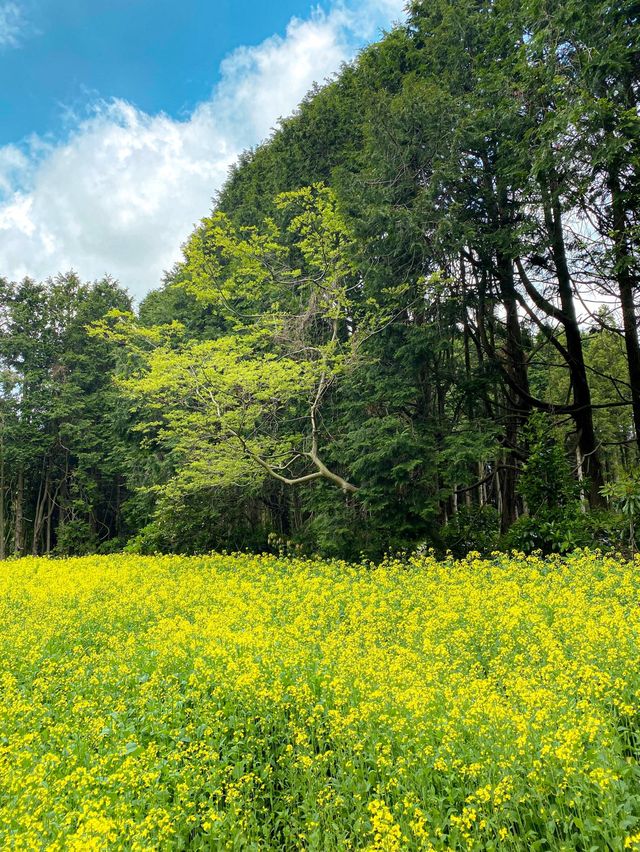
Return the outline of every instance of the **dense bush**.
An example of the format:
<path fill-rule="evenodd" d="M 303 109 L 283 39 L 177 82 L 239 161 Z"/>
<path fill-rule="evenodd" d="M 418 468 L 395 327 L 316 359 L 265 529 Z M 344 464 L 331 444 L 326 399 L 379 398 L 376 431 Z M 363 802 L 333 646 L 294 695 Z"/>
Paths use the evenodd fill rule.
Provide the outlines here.
<path fill-rule="evenodd" d="M 452 552 L 455 557 L 464 557 L 468 552 L 473 551 L 488 554 L 497 549 L 499 537 L 499 515 L 495 508 L 489 505 L 481 507 L 462 507 L 441 530 L 441 545 L 443 550 Z"/>
<path fill-rule="evenodd" d="M 499 539 L 498 548 L 507 552 L 515 549 L 527 553 L 540 550 L 543 554 L 558 553 L 566 553 L 576 548 L 592 547 L 613 550 L 618 550 L 625 547 L 624 534 L 624 518 L 614 511 L 600 510 L 584 513 L 579 506 L 574 504 L 567 507 L 547 508 L 541 510 L 533 516 L 524 516 L 518 519 L 508 532 Z"/>

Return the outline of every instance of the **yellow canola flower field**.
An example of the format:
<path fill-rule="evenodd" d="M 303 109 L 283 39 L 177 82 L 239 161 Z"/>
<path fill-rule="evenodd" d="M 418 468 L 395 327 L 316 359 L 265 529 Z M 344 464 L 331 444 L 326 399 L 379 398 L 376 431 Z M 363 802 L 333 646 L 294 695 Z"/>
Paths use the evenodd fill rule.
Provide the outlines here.
<path fill-rule="evenodd" d="M 427 557 L 376 566 L 246 555 L 192 558 L 116 556 L 61 560 L 25 559 L 0 565 L 1 670 L 0 735 L 0 849 L 43 850 L 237 849 L 242 850 L 640 850 L 640 668 L 640 563 L 583 552 L 564 558 L 543 559 L 521 555 L 443 562 Z"/>

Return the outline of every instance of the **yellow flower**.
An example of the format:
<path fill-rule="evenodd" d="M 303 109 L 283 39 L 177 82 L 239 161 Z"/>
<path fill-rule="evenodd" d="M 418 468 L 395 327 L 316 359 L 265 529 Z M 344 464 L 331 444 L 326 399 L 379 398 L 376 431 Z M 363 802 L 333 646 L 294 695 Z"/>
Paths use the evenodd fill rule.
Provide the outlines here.
<path fill-rule="evenodd" d="M 625 832 L 611 816 L 627 808 L 638 768 L 632 748 L 640 695 L 636 640 L 640 633 L 640 562 L 581 552 L 565 558 L 507 555 L 439 563 L 430 555 L 361 568 L 344 563 L 262 556 L 142 557 L 123 555 L 61 560 L 26 559 L 4 563 L 0 575 L 0 778 L 0 849 L 139 849 L 208 845 L 217 848 L 357 848 L 365 842 L 370 850 L 526 849 L 519 825 L 543 835 L 552 819 L 558 837 L 574 835 L 579 817 L 584 848 L 640 848 L 635 826 Z"/>

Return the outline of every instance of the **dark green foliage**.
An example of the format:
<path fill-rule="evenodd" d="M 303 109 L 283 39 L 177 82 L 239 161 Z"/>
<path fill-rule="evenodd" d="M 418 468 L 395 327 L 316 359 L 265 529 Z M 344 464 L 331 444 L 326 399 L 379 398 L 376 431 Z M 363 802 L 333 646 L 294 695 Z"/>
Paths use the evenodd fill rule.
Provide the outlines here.
<path fill-rule="evenodd" d="M 580 484 L 572 473 L 564 448 L 561 444 L 553 422 L 540 412 L 533 412 L 523 432 L 528 445 L 528 457 L 519 480 L 519 491 L 526 502 L 528 514 L 518 519 L 503 538 L 501 544 L 508 549 L 512 548 L 529 552 L 540 550 L 545 553 L 569 551 L 577 547 L 586 547 L 594 544 L 593 533 L 587 520 L 585 507 L 580 501 Z"/>
<path fill-rule="evenodd" d="M 534 516 L 549 510 L 562 510 L 568 506 L 573 509 L 579 500 L 580 485 L 572 473 L 564 448 L 561 444 L 556 430 L 552 421 L 540 412 L 535 412 L 530 416 L 524 432 L 524 437 L 528 444 L 528 456 L 523 468 L 519 484 L 519 491 L 526 501 L 530 513 Z"/>
<path fill-rule="evenodd" d="M 127 407 L 111 382 L 117 356 L 112 345 L 89 334 L 86 327 L 112 309 L 129 309 L 128 296 L 110 279 L 84 285 L 73 273 L 39 284 L 27 279 L 19 283 L 2 282 L 2 327 L 0 332 L 1 480 L 0 544 L 3 554 L 46 553 L 78 554 L 89 552 L 121 531 L 120 508 L 125 495 L 124 483 Z"/>
<path fill-rule="evenodd" d="M 545 510 L 534 516 L 525 515 L 518 519 L 504 536 L 498 541 L 498 549 L 522 551 L 528 553 L 539 551 L 545 554 L 556 552 L 565 553 L 577 548 L 599 548 L 618 551 L 626 546 L 623 538 L 624 520 L 620 514 L 602 509 L 584 512 L 574 505 L 560 510 Z"/>
<path fill-rule="evenodd" d="M 163 432 L 163 411 L 142 438 L 135 430 L 144 419 L 145 400 L 132 404 L 110 378 L 138 375 L 144 362 L 124 338 L 88 337 L 85 327 L 111 309 L 128 310 L 127 297 L 108 280 L 89 288 L 70 275 L 49 283 L 2 284 L 3 322 L 0 338 L 2 450 L 0 483 L 3 554 L 32 549 L 74 554 L 129 539 L 128 548 L 141 552 L 288 548 L 356 559 L 424 546 L 455 553 L 500 547 L 551 552 L 594 544 L 619 548 L 631 520 L 603 508 L 637 464 L 640 435 L 640 352 L 638 334 L 640 167 L 640 21 L 636 3 L 568 0 L 414 0 L 405 21 L 306 98 L 265 143 L 240 157 L 214 204 L 232 228 L 285 229 L 292 214 L 276 202 L 277 194 L 319 184 L 330 188 L 348 244 L 348 312 L 341 315 L 335 343 L 347 353 L 318 399 L 316 437 L 321 440 L 326 465 L 354 486 L 347 494 L 319 479 L 290 487 L 263 471 L 218 488 L 203 471 L 189 490 L 175 488 L 189 460 L 187 451 Z M 231 259 L 216 257 L 215 282 L 195 277 L 188 255 L 139 306 L 136 345 L 155 345 L 153 335 L 174 322 L 174 351 L 271 324 L 278 310 L 286 318 L 272 348 L 278 359 L 326 344 L 328 314 L 313 322 L 324 280 L 289 232 L 277 271 L 259 287 L 207 301 L 206 286 L 239 281 Z M 274 404 L 255 425 L 285 457 L 293 424 L 309 423 L 309 402 L 303 391 L 284 406 Z M 292 464 L 303 467 L 313 440 L 308 432 Z M 204 428 L 196 454 L 221 436 Z M 185 418 L 193 410 L 193 398 L 183 398 Z M 205 221 L 193 238 L 204 246 Z M 590 311 L 604 295 L 608 309 Z"/>
<path fill-rule="evenodd" d="M 238 494 L 225 493 L 205 492 L 201 490 L 190 496 L 182 497 L 180 501 L 163 505 L 153 514 L 153 518 L 130 539 L 125 548 L 128 552 L 151 554 L 159 552 L 179 553 L 188 555 L 221 550 L 266 552 L 269 548 L 268 541 L 269 528 L 264 524 L 258 503 L 251 506 Z"/>
<path fill-rule="evenodd" d="M 76 518 L 71 520 L 65 521 L 59 525 L 56 531 L 56 543 L 52 553 L 62 556 L 81 556 L 95 553 L 98 548 L 98 540 L 95 532 L 88 521 Z"/>
<path fill-rule="evenodd" d="M 461 507 L 453 517 L 441 530 L 441 539 L 442 547 L 445 552 L 449 551 L 457 558 L 464 556 L 471 551 L 477 551 L 486 556 L 499 548 L 499 517 L 497 511 L 494 507 L 486 505 L 479 507 Z"/>

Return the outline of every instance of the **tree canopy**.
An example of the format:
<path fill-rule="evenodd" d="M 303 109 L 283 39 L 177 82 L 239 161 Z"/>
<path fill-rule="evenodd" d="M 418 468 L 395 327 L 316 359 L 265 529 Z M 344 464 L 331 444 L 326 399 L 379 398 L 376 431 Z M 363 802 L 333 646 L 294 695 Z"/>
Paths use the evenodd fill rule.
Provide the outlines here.
<path fill-rule="evenodd" d="M 640 148 L 640 22 L 636 3 L 565 0 L 434 0 L 410 3 L 406 20 L 321 87 L 316 87 L 263 145 L 239 158 L 213 207 L 183 246 L 183 259 L 133 313 L 125 293 L 110 281 L 82 285 L 72 274 L 44 283 L 4 283 L 0 362 L 2 369 L 2 462 L 0 492 L 3 554 L 116 546 L 150 550 L 263 549 L 288 546 L 354 558 L 421 545 L 444 548 L 519 546 L 561 549 L 595 540 L 619 545 L 614 482 L 635 482 L 640 438 L 640 349 L 638 339 Z"/>

